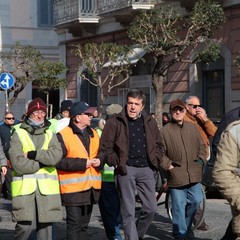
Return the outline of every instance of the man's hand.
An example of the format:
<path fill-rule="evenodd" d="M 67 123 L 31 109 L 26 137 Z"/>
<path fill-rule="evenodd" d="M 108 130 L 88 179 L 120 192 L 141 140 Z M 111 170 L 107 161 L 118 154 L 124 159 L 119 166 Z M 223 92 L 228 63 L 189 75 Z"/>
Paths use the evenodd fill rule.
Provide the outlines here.
<path fill-rule="evenodd" d="M 196 115 L 197 113 L 196 117 L 200 119 L 200 120 L 205 122 L 206 121 L 208 120 L 206 112 L 204 109 L 205 108 L 198 107 L 196 111 Z"/>
<path fill-rule="evenodd" d="M 7 171 L 7 167 L 6 166 L 2 166 L 1 169 L 3 175 L 6 175 Z"/>
<path fill-rule="evenodd" d="M 91 160 L 92 162 L 92 166 L 95 167 L 95 168 L 100 166 L 100 159 L 96 158 L 95 158 Z"/>
<path fill-rule="evenodd" d="M 89 168 L 91 166 L 95 168 L 100 166 L 100 159 L 96 158 L 92 159 L 87 160 L 87 163 L 86 168 Z"/>
<path fill-rule="evenodd" d="M 172 166 L 171 164 L 168 170 L 170 170 L 174 168 L 173 164 Z"/>

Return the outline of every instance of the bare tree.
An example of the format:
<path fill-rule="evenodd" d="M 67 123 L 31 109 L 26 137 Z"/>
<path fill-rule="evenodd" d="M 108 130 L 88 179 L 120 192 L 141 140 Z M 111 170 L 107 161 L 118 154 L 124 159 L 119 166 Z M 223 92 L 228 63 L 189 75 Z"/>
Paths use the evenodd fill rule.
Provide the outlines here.
<path fill-rule="evenodd" d="M 128 58 L 128 53 L 131 52 L 130 48 L 125 45 L 121 45 L 113 43 L 103 43 L 99 44 L 95 43 L 88 43 L 84 45 L 78 45 L 76 50 L 76 54 L 80 59 L 83 66 L 85 66 L 85 70 L 79 73 L 83 80 L 87 81 L 94 86 L 98 87 L 99 91 L 99 104 L 100 114 L 102 113 L 104 101 L 109 95 L 109 94 L 113 89 L 127 81 L 130 75 L 130 62 Z"/>
<path fill-rule="evenodd" d="M 189 12 L 181 13 L 171 5 L 161 5 L 153 9 L 144 11 L 134 19 L 128 31 L 129 37 L 145 50 L 153 56 L 154 61 L 151 74 L 152 74 L 152 84 L 155 91 L 156 98 L 155 101 L 155 114 L 159 129 L 162 125 L 162 121 L 161 117 L 162 111 L 163 83 L 164 78 L 167 76 L 170 67 L 179 62 L 196 63 L 203 60 L 206 64 L 217 59 L 219 55 L 219 43 L 211 41 L 214 34 L 225 20 L 223 9 L 218 3 L 210 0 L 202 0 L 196 2 L 194 6 Z M 193 49 L 201 49 L 205 51 L 197 53 L 194 60 L 190 60 L 188 53 L 190 48 Z"/>
<path fill-rule="evenodd" d="M 28 45 L 24 46 L 17 42 L 10 51 L 0 52 L 1 62 L 2 66 L 1 71 L 11 73 L 15 78 L 15 82 L 14 86 L 10 89 L 8 89 L 8 102 L 10 107 L 17 98 L 20 93 L 26 86 L 30 82 L 34 82 L 39 88 L 47 90 L 47 91 L 54 88 L 63 87 L 66 85 L 66 78 L 60 78 L 60 76 L 66 72 L 66 67 L 62 63 L 58 62 L 54 62 L 44 61 L 44 60 L 40 52 L 36 50 L 33 46 Z"/>

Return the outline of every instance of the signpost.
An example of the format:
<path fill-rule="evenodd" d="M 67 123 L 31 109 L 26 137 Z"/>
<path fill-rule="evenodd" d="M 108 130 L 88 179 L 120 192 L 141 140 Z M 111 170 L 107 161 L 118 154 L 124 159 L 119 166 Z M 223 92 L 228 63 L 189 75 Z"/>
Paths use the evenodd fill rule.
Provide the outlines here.
<path fill-rule="evenodd" d="M 6 108 L 6 112 L 9 111 L 8 97 L 7 90 L 13 87 L 14 83 L 15 83 L 15 79 L 12 74 L 8 73 L 2 73 L 0 76 L 0 86 L 4 91 L 5 89 L 5 94 Z"/>

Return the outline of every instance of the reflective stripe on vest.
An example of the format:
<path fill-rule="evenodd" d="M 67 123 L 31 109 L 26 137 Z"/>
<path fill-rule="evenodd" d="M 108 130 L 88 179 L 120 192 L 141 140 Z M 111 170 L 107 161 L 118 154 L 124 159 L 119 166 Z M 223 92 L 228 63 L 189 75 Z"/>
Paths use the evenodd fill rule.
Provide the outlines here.
<path fill-rule="evenodd" d="M 45 195 L 60 194 L 57 172 L 55 167 L 45 167 L 40 169 L 36 173 L 32 174 L 25 174 L 21 176 L 17 175 L 15 171 L 12 172 L 13 179 L 11 184 L 12 190 L 12 195 L 13 197 L 32 194 L 36 190 L 37 184 L 41 193 Z M 24 153 L 35 150 L 34 144 L 28 133 L 23 129 L 17 129 L 16 131 L 22 144 Z M 47 149 L 53 134 L 51 130 L 46 130 L 44 143 L 41 149 Z"/>
<path fill-rule="evenodd" d="M 78 171 L 70 172 L 59 170 L 58 171 L 59 180 L 60 184 L 60 190 L 62 194 L 67 193 L 80 192 L 88 190 L 91 188 L 97 189 L 101 189 L 101 174 L 96 168 L 91 167 L 83 171 Z M 64 143 L 67 150 L 67 157 L 72 158 L 79 158 L 92 159 L 96 157 L 98 152 L 99 144 L 99 138 L 97 132 L 93 129 L 94 137 L 90 137 L 89 156 L 83 144 L 77 135 L 73 133 L 71 127 L 67 127 L 60 131 L 63 138 Z"/>

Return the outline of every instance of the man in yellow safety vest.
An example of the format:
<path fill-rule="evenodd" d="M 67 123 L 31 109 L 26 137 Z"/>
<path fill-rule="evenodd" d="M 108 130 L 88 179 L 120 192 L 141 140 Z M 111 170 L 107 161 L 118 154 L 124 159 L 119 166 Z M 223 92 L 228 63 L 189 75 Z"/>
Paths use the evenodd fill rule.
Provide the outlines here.
<path fill-rule="evenodd" d="M 15 240 L 25 240 L 30 238 L 33 234 L 37 234 L 37 239 L 41 239 L 52 240 L 52 223 L 58 221 L 62 221 L 62 214 L 60 192 L 57 172 L 54 166 L 62 159 L 62 151 L 61 146 L 53 132 L 49 129 L 50 123 L 46 118 L 47 108 L 45 104 L 41 98 L 36 98 L 28 104 L 27 115 L 22 124 L 17 128 L 12 137 L 10 144 L 9 154 L 11 163 L 13 168 L 12 191 L 12 205 L 13 221 L 17 222 L 15 229 Z"/>

